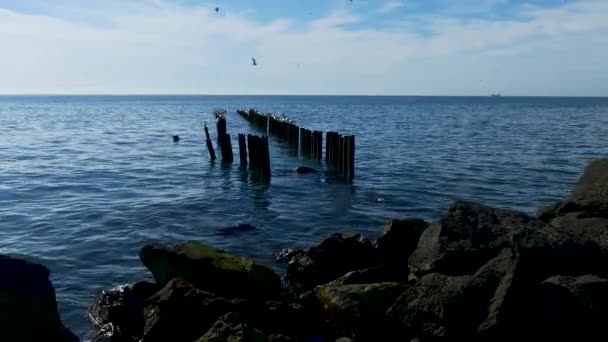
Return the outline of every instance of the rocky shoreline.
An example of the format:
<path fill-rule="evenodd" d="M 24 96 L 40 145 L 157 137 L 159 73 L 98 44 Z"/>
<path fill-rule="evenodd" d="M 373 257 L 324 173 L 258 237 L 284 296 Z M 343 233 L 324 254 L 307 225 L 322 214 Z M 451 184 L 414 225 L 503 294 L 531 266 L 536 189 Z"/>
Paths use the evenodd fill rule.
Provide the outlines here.
<path fill-rule="evenodd" d="M 195 242 L 185 242 L 170 246 L 147 245 L 141 249 L 140 259 L 153 275 L 156 283 L 141 282 L 104 291 L 88 311 L 96 329 L 91 341 L 100 342 L 138 341 L 341 341 L 584 341 L 606 340 L 603 328 L 608 318 L 608 158 L 591 162 L 570 197 L 556 205 L 540 210 L 537 217 L 469 202 L 455 202 L 438 222 L 430 223 L 417 219 L 394 220 L 387 226 L 385 234 L 374 242 L 360 235 L 335 234 L 307 250 L 282 250 L 277 259 L 289 263 L 283 279 L 265 265 Z M 46 267 L 0 256 L 0 341 L 78 340 L 61 325 Z"/>

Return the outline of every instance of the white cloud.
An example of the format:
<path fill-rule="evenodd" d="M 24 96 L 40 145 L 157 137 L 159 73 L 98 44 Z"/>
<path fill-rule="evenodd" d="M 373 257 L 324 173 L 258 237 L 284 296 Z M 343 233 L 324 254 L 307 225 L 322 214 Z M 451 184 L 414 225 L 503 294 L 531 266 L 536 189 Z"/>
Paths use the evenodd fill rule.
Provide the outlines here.
<path fill-rule="evenodd" d="M 519 14 L 520 20 L 465 20 L 454 17 L 423 16 L 417 19 L 418 27 L 352 29 L 349 24 L 358 24 L 366 18 L 342 11 L 310 22 L 303 26 L 283 17 L 266 23 L 252 20 L 246 12 L 217 15 L 211 8 L 170 5 L 158 0 L 153 4 L 126 13 L 113 8 L 97 14 L 103 24 L 91 25 L 78 21 L 0 10 L 0 93 L 265 93 L 320 94 L 483 94 L 497 91 L 512 95 L 608 95 L 608 2 L 598 1 L 573 3 L 558 10 L 526 7 Z M 257 57 L 259 67 L 251 67 L 250 56 Z M 421 27 L 430 34 L 419 34 Z"/>
<path fill-rule="evenodd" d="M 405 6 L 405 2 L 400 0 L 389 0 L 383 5 L 378 9 L 378 12 L 384 14 L 392 12 L 396 10 Z"/>

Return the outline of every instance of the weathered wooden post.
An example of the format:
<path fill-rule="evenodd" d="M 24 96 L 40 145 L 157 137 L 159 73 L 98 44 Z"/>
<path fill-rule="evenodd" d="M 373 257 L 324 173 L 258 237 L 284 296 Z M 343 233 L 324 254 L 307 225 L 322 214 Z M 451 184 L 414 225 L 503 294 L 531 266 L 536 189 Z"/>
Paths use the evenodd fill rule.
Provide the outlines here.
<path fill-rule="evenodd" d="M 238 134 L 239 146 L 240 163 L 241 167 L 247 167 L 247 148 L 246 144 L 245 135 L 243 134 Z"/>
<path fill-rule="evenodd" d="M 254 171 L 257 165 L 256 151 L 257 147 L 256 145 L 255 136 L 254 136 L 250 134 L 247 137 L 247 143 L 249 158 L 249 169 Z"/>
<path fill-rule="evenodd" d="M 318 139 L 317 154 L 317 158 L 318 160 L 322 160 L 323 156 L 323 132 L 319 131 L 318 134 Z"/>
<path fill-rule="evenodd" d="M 205 121 L 204 128 L 204 129 L 206 137 L 206 144 L 210 155 L 211 161 L 215 161 L 216 157 L 213 147 L 212 142 L 210 138 L 210 134 L 209 134 L 206 122 Z"/>
<path fill-rule="evenodd" d="M 262 169 L 261 176 L 262 180 L 266 181 L 270 181 L 271 176 L 270 163 L 269 149 L 268 138 L 267 136 L 263 136 L 261 139 L 261 145 L 260 143 L 262 156 L 261 171 Z"/>
<path fill-rule="evenodd" d="M 220 149 L 221 147 L 222 155 L 222 161 L 225 162 L 232 163 L 233 161 L 233 155 L 231 142 L 230 135 L 226 134 L 221 142 Z"/>
<path fill-rule="evenodd" d="M 355 176 L 355 137 L 356 136 L 352 135 L 349 140 L 350 140 L 349 145 L 349 167 L 348 180 L 352 182 Z"/>
<path fill-rule="evenodd" d="M 227 133 L 227 126 L 225 117 L 219 117 L 217 121 L 218 145 L 219 144 L 220 146 L 221 147 Z"/>

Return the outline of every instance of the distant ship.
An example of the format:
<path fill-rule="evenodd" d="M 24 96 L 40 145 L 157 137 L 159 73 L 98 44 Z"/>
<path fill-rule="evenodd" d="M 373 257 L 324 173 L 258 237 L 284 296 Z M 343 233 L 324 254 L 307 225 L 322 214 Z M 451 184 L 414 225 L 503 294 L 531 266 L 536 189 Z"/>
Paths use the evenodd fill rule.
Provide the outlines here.
<path fill-rule="evenodd" d="M 495 94 L 491 94 L 491 97 L 499 97 L 502 95 L 499 93 Z"/>

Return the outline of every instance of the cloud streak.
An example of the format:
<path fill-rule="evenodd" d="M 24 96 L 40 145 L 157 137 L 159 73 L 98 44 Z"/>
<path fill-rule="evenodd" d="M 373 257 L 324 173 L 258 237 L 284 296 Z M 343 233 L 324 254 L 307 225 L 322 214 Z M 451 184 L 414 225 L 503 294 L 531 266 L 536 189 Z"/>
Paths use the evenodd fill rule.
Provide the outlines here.
<path fill-rule="evenodd" d="M 97 15 L 97 24 L 0 9 L 0 75 L 0 93 L 175 93 L 216 94 L 237 93 L 256 94 L 442 94 L 455 95 L 486 94 L 497 91 L 512 95 L 608 95 L 608 3 L 601 1 L 578 2 L 559 8 L 522 7 L 517 14 L 517 20 L 466 19 L 443 15 L 421 15 L 416 18 L 416 26 L 401 25 L 360 27 L 368 18 L 364 15 L 342 10 L 301 24 L 287 17 L 265 22 L 255 21 L 246 10 L 218 15 L 210 8 L 199 6 L 183 6 L 156 0 L 152 3 L 142 3 L 132 0 L 129 5 L 139 9 L 126 12 L 109 5 Z M 258 58 L 259 67 L 251 68 L 250 56 Z"/>

